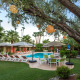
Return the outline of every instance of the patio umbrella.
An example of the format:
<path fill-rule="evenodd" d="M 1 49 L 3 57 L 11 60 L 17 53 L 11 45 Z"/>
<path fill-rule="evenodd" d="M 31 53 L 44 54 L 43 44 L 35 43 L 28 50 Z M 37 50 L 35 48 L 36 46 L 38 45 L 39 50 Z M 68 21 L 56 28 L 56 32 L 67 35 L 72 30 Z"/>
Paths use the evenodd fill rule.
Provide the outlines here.
<path fill-rule="evenodd" d="M 0 43 L 0 46 L 8 46 L 12 44 L 6 43 Z"/>
<path fill-rule="evenodd" d="M 43 46 L 55 46 L 55 47 L 64 45 L 66 45 L 60 42 L 54 41 L 52 42 L 47 43 Z"/>

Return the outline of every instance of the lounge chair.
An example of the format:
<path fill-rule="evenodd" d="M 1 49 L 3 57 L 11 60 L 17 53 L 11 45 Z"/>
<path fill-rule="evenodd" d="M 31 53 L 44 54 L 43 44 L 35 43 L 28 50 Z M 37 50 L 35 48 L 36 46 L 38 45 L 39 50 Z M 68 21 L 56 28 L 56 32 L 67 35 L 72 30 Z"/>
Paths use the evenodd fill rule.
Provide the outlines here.
<path fill-rule="evenodd" d="M 16 61 L 20 62 L 18 61 L 23 60 L 18 56 L 16 54 L 15 58 L 15 62 Z"/>
<path fill-rule="evenodd" d="M 27 62 L 27 60 L 28 60 L 26 56 L 22 56 L 22 58 L 21 62 Z"/>
<path fill-rule="evenodd" d="M 3 55 L 5 61 L 9 60 L 11 58 L 7 55 Z"/>
<path fill-rule="evenodd" d="M 0 55 L 0 60 L 4 60 L 4 59 L 3 55 Z"/>
<path fill-rule="evenodd" d="M 10 57 L 9 61 L 15 61 L 16 57 L 15 59 L 15 56 L 10 55 Z"/>

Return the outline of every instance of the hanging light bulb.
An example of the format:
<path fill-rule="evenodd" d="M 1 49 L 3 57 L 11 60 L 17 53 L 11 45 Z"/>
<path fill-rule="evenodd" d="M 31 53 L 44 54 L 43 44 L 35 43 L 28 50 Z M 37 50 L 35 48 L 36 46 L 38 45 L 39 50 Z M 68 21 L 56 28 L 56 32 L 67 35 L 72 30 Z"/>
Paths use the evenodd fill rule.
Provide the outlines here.
<path fill-rule="evenodd" d="M 62 37 L 65 39 L 66 39 L 66 36 Z"/>
<path fill-rule="evenodd" d="M 39 25 L 37 25 L 37 28 L 39 28 Z"/>
<path fill-rule="evenodd" d="M 18 11 L 17 7 L 15 5 L 11 5 L 9 9 L 12 13 L 17 13 Z"/>
<path fill-rule="evenodd" d="M 17 24 L 21 23 L 19 22 L 21 21 L 16 21 Z"/>
<path fill-rule="evenodd" d="M 54 31 L 54 27 L 50 25 L 48 25 L 46 29 L 46 30 L 48 33 L 52 33 Z"/>

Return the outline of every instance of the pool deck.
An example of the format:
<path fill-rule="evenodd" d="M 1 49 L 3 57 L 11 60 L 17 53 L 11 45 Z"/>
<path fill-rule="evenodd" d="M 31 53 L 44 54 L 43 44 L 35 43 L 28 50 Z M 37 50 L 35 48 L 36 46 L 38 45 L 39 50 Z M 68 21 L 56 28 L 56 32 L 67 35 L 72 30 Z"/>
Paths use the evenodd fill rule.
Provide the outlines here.
<path fill-rule="evenodd" d="M 52 63 L 50 68 L 50 63 L 49 66 L 47 62 L 45 65 L 45 62 L 41 63 L 40 65 L 39 60 L 40 59 L 35 58 L 33 59 L 38 61 L 34 63 L 30 63 L 29 61 L 25 62 L 28 63 L 30 68 L 36 68 L 40 69 L 45 70 L 55 71 L 57 68 L 58 66 L 59 68 L 59 63 L 56 68 L 56 64 L 54 64 Z M 74 68 L 74 65 L 69 66 L 71 65 L 66 65 L 66 64 L 63 66 L 67 66 L 71 69 Z M 60 66 L 63 65 L 61 62 Z M 33 58 L 28 58 L 30 60 Z"/>
<path fill-rule="evenodd" d="M 58 66 L 59 68 L 59 64 L 58 63 L 56 68 L 56 66 L 57 65 L 52 63 L 51 66 L 50 68 L 50 65 L 47 64 L 49 63 L 44 64 L 46 63 L 44 62 L 40 64 L 39 59 L 40 58 L 33 58 L 33 59 L 38 61 L 34 63 L 30 63 L 29 60 L 32 60 L 32 58 L 28 58 L 28 61 L 25 63 L 28 63 L 30 68 L 36 68 L 40 69 L 45 70 L 55 71 L 57 69 Z M 66 65 L 66 64 L 63 66 L 68 66 L 70 69 L 74 68 L 74 65 Z M 19 56 L 26 55 L 28 54 L 19 54 Z M 36 53 L 45 53 L 43 52 L 33 52 Z M 51 52 L 44 52 L 47 53 L 53 53 Z M 62 65 L 63 65 L 61 62 L 60 67 Z M 31 54 L 33 53 L 28 53 Z"/>

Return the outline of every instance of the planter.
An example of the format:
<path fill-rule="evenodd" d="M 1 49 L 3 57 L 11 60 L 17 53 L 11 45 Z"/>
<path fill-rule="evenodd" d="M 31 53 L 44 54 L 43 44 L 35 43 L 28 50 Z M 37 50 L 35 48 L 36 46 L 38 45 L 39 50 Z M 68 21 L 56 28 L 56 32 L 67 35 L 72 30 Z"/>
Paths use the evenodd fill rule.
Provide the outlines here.
<path fill-rule="evenodd" d="M 71 74 L 73 75 L 70 75 L 68 79 L 63 79 L 58 76 L 48 79 L 50 80 L 75 80 L 76 79 L 76 75 L 75 74 Z"/>
<path fill-rule="evenodd" d="M 75 74 L 71 74 L 73 75 L 70 75 L 68 79 L 61 79 L 61 78 L 58 80 L 75 80 L 76 77 Z"/>

